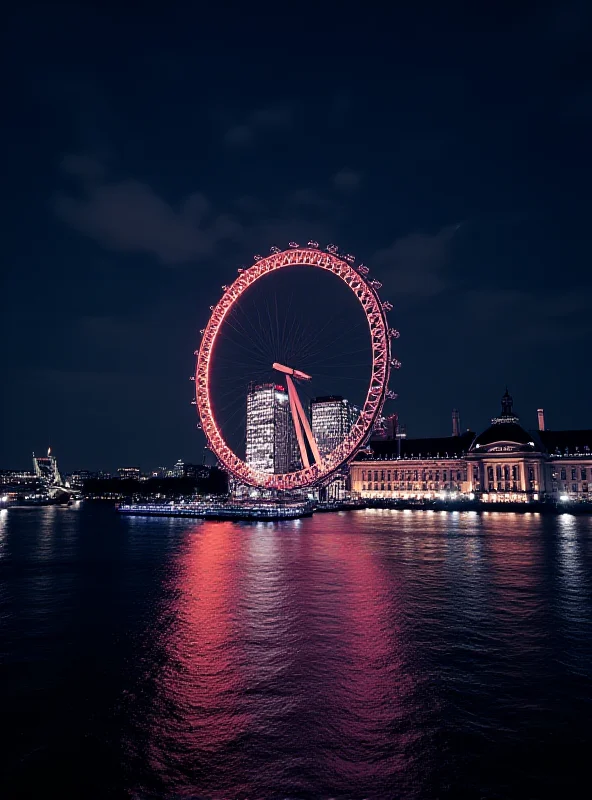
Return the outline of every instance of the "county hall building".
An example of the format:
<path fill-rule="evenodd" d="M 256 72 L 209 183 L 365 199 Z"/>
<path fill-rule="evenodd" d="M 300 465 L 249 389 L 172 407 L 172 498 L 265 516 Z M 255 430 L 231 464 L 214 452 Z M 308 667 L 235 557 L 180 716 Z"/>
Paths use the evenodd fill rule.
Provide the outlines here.
<path fill-rule="evenodd" d="M 522 427 L 513 411 L 513 401 L 507 390 L 502 399 L 501 414 L 493 419 L 490 426 L 478 435 L 470 431 L 460 433 L 457 417 L 453 417 L 455 435 L 448 437 L 415 439 L 399 437 L 383 440 L 370 441 L 369 446 L 359 453 L 351 466 L 351 489 L 354 496 L 379 499 L 414 499 L 461 498 L 478 499 L 488 502 L 526 502 L 547 500 L 592 502 L 592 430 L 545 431 L 543 411 L 539 410 L 539 430 L 529 431 Z"/>

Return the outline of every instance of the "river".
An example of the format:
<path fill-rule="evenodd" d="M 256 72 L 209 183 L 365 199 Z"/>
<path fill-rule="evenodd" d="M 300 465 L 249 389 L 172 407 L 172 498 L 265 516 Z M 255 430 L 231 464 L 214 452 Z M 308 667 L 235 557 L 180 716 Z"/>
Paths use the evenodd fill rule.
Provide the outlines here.
<path fill-rule="evenodd" d="M 3 733 L 0 797 L 244 798 L 529 798 L 581 796 L 580 782 L 588 782 L 592 710 L 592 516 L 371 510 L 326 514 L 284 523 L 240 523 L 117 516 L 111 507 L 89 503 L 82 507 L 0 511 L 0 697 Z"/>

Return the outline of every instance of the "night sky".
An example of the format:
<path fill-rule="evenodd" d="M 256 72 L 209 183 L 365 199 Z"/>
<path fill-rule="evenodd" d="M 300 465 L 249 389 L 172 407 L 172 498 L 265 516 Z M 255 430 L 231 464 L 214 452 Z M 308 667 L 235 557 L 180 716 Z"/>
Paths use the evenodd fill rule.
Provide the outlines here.
<path fill-rule="evenodd" d="M 545 407 L 548 428 L 591 427 L 592 279 L 591 274 L 592 4 L 568 1 L 553 3 L 426 4 L 384 14 L 380 5 L 357 4 L 324 12 L 301 5 L 291 17 L 282 3 L 271 12 L 250 4 L 161 4 L 157 12 L 140 4 L 22 3 L 2 20 L 3 94 L 2 417 L 0 467 L 30 467 L 30 453 L 52 446 L 63 470 L 137 464 L 146 470 L 177 460 L 201 461 L 203 446 L 192 404 L 194 352 L 212 305 L 241 265 L 292 240 L 334 242 L 368 264 L 394 306 L 389 318 L 402 333 L 396 351 L 404 366 L 391 380 L 400 397 L 388 410 L 397 410 L 410 435 L 447 435 L 452 407 L 460 409 L 462 425 L 480 431 L 497 411 L 506 384 L 525 427 L 536 427 L 536 407 Z"/>

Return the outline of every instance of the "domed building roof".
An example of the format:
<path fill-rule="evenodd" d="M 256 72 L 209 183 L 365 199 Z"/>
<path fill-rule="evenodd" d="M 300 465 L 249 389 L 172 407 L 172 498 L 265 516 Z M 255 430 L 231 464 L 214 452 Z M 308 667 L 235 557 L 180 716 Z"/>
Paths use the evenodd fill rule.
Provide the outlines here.
<path fill-rule="evenodd" d="M 511 443 L 535 446 L 532 435 L 516 422 L 509 422 L 505 423 L 494 423 L 475 438 L 472 448 L 486 446 L 498 443 Z"/>
<path fill-rule="evenodd" d="M 513 400 L 507 389 L 502 399 L 502 408 L 501 415 L 492 419 L 492 424 L 484 431 L 476 437 L 471 447 L 471 451 L 482 449 L 492 449 L 495 445 L 508 446 L 517 450 L 525 450 L 531 452 L 540 451 L 540 447 L 534 439 L 532 434 L 525 430 L 519 423 L 519 418 L 513 414 Z"/>

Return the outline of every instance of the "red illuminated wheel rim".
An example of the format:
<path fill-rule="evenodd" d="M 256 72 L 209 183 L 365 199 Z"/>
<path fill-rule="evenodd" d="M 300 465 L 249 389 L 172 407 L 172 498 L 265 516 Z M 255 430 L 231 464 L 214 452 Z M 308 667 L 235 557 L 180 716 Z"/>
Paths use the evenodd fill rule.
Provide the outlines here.
<path fill-rule="evenodd" d="M 387 394 L 391 363 L 390 354 L 390 333 L 385 312 L 391 305 L 381 301 L 374 286 L 365 276 L 367 269 L 362 265 L 357 268 L 336 255 L 311 248 L 294 248 L 260 259 L 250 267 L 239 272 L 239 276 L 225 291 L 222 297 L 213 309 L 205 330 L 197 356 L 195 380 L 197 410 L 208 445 L 224 468 L 241 482 L 261 488 L 283 490 L 297 490 L 320 484 L 347 463 L 366 442 L 381 411 Z M 331 272 L 343 281 L 356 296 L 364 312 L 369 326 L 372 363 L 368 389 L 359 417 L 341 444 L 321 459 L 320 463 L 314 462 L 307 468 L 287 473 L 270 473 L 256 470 L 236 455 L 226 442 L 216 419 L 210 392 L 210 377 L 216 341 L 224 320 L 246 290 L 263 277 L 273 272 L 296 266 L 306 266 Z"/>

